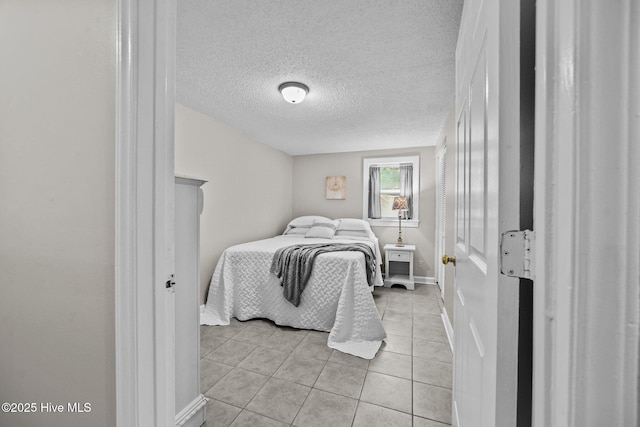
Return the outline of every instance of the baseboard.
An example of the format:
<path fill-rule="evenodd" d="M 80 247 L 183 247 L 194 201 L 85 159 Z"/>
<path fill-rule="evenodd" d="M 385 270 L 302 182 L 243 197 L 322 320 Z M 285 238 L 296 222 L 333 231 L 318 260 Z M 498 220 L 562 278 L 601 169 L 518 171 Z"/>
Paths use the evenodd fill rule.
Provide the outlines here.
<path fill-rule="evenodd" d="M 455 400 L 452 402 L 453 406 L 453 421 L 452 425 L 455 426 L 460 426 L 459 419 L 458 410 L 457 405 Z"/>
<path fill-rule="evenodd" d="M 175 427 L 200 427 L 205 423 L 206 419 L 205 409 L 207 400 L 201 393 L 188 405 L 177 414 L 175 418 Z"/>
<path fill-rule="evenodd" d="M 414 276 L 414 280 L 416 284 L 422 284 L 435 285 L 435 278 L 433 277 L 418 276 Z"/>
<path fill-rule="evenodd" d="M 442 307 L 441 317 L 443 322 L 449 343 L 452 353 L 454 353 L 454 344 L 453 346 L 454 338 L 454 331 L 447 312 L 445 307 Z"/>

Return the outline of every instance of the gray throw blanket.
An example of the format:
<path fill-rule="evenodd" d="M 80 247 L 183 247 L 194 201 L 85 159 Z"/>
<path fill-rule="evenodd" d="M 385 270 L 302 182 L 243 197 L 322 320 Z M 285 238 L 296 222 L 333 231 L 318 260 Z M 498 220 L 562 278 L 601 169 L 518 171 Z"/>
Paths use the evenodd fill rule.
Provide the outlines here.
<path fill-rule="evenodd" d="M 311 275 L 314 261 L 317 256 L 324 253 L 343 251 L 359 251 L 364 254 L 367 273 L 367 283 L 373 286 L 376 268 L 376 262 L 375 255 L 371 247 L 366 244 L 360 243 L 348 243 L 344 244 L 330 243 L 326 244 L 298 245 L 294 245 L 278 249 L 274 254 L 270 271 L 274 274 L 281 280 L 281 284 L 285 298 L 295 306 L 299 306 L 301 295 Z"/>

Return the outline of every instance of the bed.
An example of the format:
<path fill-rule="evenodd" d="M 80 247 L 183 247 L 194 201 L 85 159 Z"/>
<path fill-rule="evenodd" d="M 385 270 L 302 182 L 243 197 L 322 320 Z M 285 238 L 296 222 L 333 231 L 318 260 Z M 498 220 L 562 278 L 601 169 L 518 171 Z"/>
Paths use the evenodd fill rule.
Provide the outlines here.
<path fill-rule="evenodd" d="M 329 332 L 327 345 L 337 350 L 367 359 L 374 357 L 386 335 L 372 295 L 373 287 L 384 285 L 380 268 L 381 258 L 377 239 L 365 221 L 354 219 L 331 220 L 316 216 L 297 217 L 289 223 L 283 235 L 230 247 L 224 251 L 217 264 L 211 280 L 204 312 L 201 316 L 201 324 L 212 325 L 228 325 L 232 317 L 242 321 L 257 318 L 270 319 L 278 325 Z M 279 249 L 295 245 L 320 245 L 328 242 L 340 244 L 363 243 L 370 247 L 375 256 L 375 273 L 367 280 L 367 267 L 364 254 L 357 251 L 337 251 L 318 255 L 297 307 L 284 297 L 280 279 L 271 271 L 274 255 Z M 333 232 L 329 227 L 315 226 L 328 221 L 335 225 Z"/>

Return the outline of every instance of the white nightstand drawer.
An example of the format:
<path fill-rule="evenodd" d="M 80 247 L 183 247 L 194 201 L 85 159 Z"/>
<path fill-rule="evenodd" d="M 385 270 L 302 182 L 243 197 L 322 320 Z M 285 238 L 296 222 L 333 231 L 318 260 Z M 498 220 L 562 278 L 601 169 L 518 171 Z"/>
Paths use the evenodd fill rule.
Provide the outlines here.
<path fill-rule="evenodd" d="M 387 255 L 390 261 L 396 261 L 409 262 L 411 259 L 411 253 L 404 251 L 400 251 L 388 250 Z"/>

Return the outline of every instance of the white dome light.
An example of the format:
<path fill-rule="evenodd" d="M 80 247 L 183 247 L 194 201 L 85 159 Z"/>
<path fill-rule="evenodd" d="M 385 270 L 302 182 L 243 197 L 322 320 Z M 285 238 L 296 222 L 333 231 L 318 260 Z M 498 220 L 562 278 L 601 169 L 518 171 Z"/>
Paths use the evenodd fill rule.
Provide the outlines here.
<path fill-rule="evenodd" d="M 301 83 L 295 82 L 285 82 L 279 86 L 279 90 L 286 101 L 293 104 L 297 104 L 302 102 L 310 89 L 307 86 Z"/>

